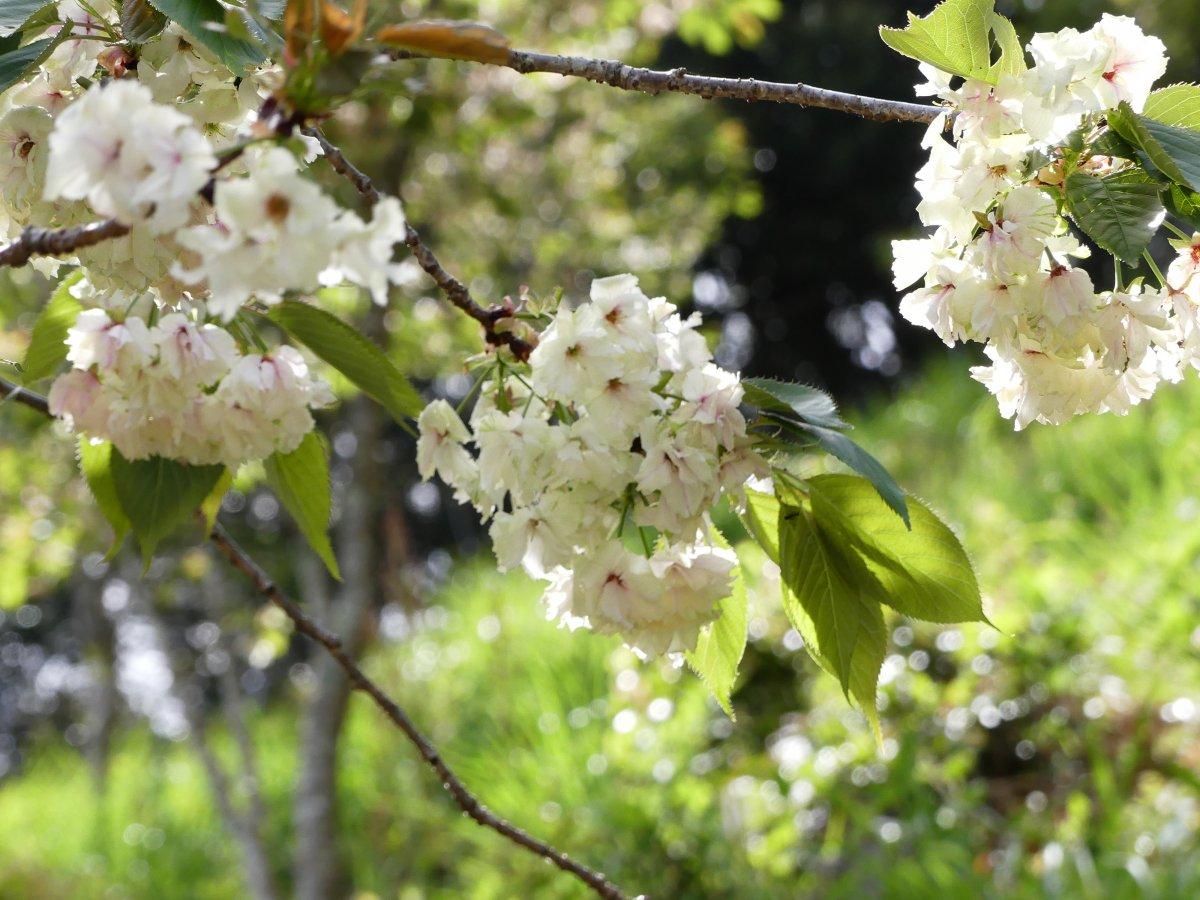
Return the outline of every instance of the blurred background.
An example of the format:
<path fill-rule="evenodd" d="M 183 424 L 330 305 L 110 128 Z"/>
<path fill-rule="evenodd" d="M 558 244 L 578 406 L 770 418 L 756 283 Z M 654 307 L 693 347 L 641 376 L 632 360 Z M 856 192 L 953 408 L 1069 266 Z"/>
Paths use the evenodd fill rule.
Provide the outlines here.
<path fill-rule="evenodd" d="M 597 86 L 453 63 L 404 61 L 377 76 L 328 129 L 386 190 L 400 190 L 411 217 L 448 266 L 491 302 L 524 286 L 581 297 L 593 276 L 633 270 L 648 290 L 703 311 L 723 365 L 825 385 L 849 408 L 858 437 L 915 493 L 953 521 L 975 561 L 995 628 L 939 628 L 894 619 L 882 680 L 883 750 L 785 622 L 766 560 L 744 547 L 752 598 L 751 638 L 729 721 L 687 671 L 639 663 L 614 642 L 545 623 L 532 582 L 497 574 L 472 512 L 416 478 L 411 440 L 350 391 L 321 421 L 334 449 L 335 537 L 345 582 L 330 583 L 255 470 L 244 469 L 221 518 L 295 596 L 343 635 L 488 805 L 630 888 L 659 897 L 1022 896 L 1186 897 L 1200 894 L 1200 592 L 1200 383 L 1169 387 L 1132 415 L 1014 433 L 966 370 L 977 358 L 897 319 L 888 242 L 914 234 L 920 125 L 869 123 L 828 111 L 630 95 Z M 165 545 L 145 576 L 128 550 L 107 561 L 108 532 L 76 475 L 71 442 L 27 410 L 4 404 L 0 426 L 0 897 L 578 897 L 579 885 L 462 817 L 409 747 L 309 644 L 203 546 Z M 875 26 L 903 22 L 905 3 L 879 0 L 579 0 L 404 3 L 377 15 L 471 17 L 498 25 L 517 45 L 910 99 L 917 68 L 881 45 Z M 475 325 L 446 308 L 417 268 L 383 315 L 347 291 L 325 299 L 369 329 L 430 396 L 460 400 L 471 385 L 460 359 L 481 346 Z M 1200 21 L 1194 0 L 997 2 L 1022 33 L 1090 24 L 1104 11 L 1131 14 L 1168 44 L 1168 82 L 1200 78 Z M 0 357 L 19 359 L 47 285 L 14 272 L 0 286 Z"/>

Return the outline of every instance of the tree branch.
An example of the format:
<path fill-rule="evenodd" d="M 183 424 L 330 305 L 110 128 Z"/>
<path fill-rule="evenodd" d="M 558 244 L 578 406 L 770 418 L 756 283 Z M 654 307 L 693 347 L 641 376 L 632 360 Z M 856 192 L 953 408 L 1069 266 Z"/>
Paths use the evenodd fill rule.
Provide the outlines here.
<path fill-rule="evenodd" d="M 505 61 L 475 60 L 482 63 L 510 68 L 522 74 L 549 73 L 584 79 L 624 90 L 654 95 L 665 92 L 693 95 L 708 99 L 727 99 L 775 102 L 804 107 L 831 109 L 874 121 L 930 123 L 947 110 L 937 106 L 877 98 L 821 88 L 802 83 L 781 83 L 748 78 L 733 78 L 689 74 L 686 69 L 657 70 L 627 65 L 616 60 L 550 54 L 533 51 L 509 50 Z M 392 58 L 424 58 L 423 54 L 393 50 Z"/>
<path fill-rule="evenodd" d="M 215 524 L 210 538 L 232 565 L 248 577 L 258 592 L 284 612 L 300 632 L 323 646 L 344 670 L 355 688 L 367 694 L 389 719 L 414 745 L 422 757 L 436 773 L 443 786 L 462 810 L 475 821 L 551 862 L 560 869 L 575 876 L 601 897 L 617 900 L 626 896 L 602 875 L 575 861 L 566 854 L 541 841 L 493 813 L 480 803 L 448 766 L 434 746 L 416 726 L 403 709 L 363 672 L 344 650 L 341 640 L 310 618 L 285 594 L 278 588 L 258 565 L 228 534 L 220 524 Z"/>
<path fill-rule="evenodd" d="M 209 538 L 233 566 L 247 576 L 257 591 L 281 610 L 293 623 L 298 631 L 322 646 L 342 668 L 355 688 L 367 694 L 393 724 L 414 744 L 421 756 L 436 773 L 443 786 L 463 812 L 479 824 L 496 832 L 512 842 L 549 861 L 561 870 L 575 876 L 599 896 L 611 900 L 625 900 L 626 895 L 603 875 L 577 862 L 565 853 L 538 839 L 492 812 L 480 802 L 450 768 L 430 741 L 416 726 L 404 710 L 364 673 L 344 649 L 341 639 L 310 618 L 277 586 L 254 560 L 218 523 L 214 526 Z M 0 377 L 0 392 L 49 417 L 47 400 Z"/>
<path fill-rule="evenodd" d="M 434 281 L 450 302 L 482 326 L 486 342 L 494 347 L 508 346 L 515 357 L 526 361 L 535 345 L 506 330 L 497 330 L 497 324 L 513 315 L 513 311 L 503 306 L 482 307 L 471 295 L 466 285 L 446 271 L 436 256 L 411 224 L 406 222 L 405 243 L 421 267 Z M 301 131 L 319 142 L 325 157 L 334 171 L 349 180 L 370 206 L 378 203 L 382 196 L 369 177 L 359 169 L 315 126 L 306 126 Z"/>
<path fill-rule="evenodd" d="M 127 235 L 131 228 L 113 218 L 84 225 L 58 229 L 48 229 L 32 226 L 25 228 L 19 237 L 0 249 L 0 266 L 18 267 L 24 265 L 34 256 L 60 256 L 76 250 L 94 245 L 106 240 Z"/>

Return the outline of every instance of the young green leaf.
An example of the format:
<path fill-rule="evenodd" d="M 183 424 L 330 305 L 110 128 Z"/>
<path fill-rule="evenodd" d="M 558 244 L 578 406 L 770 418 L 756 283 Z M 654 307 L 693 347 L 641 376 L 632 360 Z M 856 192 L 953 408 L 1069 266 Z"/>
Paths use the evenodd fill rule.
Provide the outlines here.
<path fill-rule="evenodd" d="M 779 535 L 779 522 L 780 502 L 774 494 L 748 489 L 745 492 L 747 500 L 745 510 L 740 517 L 748 532 L 774 563 L 780 564 Z"/>
<path fill-rule="evenodd" d="M 213 488 L 209 493 L 200 506 L 200 513 L 204 522 L 206 535 L 211 532 L 216 522 L 223 499 L 233 483 L 234 472 L 227 467 Z"/>
<path fill-rule="evenodd" d="M 806 385 L 763 378 L 748 378 L 742 380 L 746 402 L 761 409 L 766 409 L 793 414 L 801 420 L 810 424 L 833 428 L 845 428 L 849 426 L 839 416 L 835 401 L 823 391 Z"/>
<path fill-rule="evenodd" d="M 855 471 L 867 478 L 884 501 L 900 518 L 906 527 L 911 527 L 909 512 L 905 494 L 888 471 L 876 458 L 847 436 L 835 430 L 814 426 L 804 426 L 805 430 L 814 435 L 822 448 Z"/>
<path fill-rule="evenodd" d="M 418 417 L 423 407 L 423 402 L 415 389 L 376 345 L 343 321 L 311 304 L 288 299 L 270 310 L 270 318 L 297 340 L 309 347 L 315 354 L 338 370 L 359 388 L 382 404 L 400 422 L 406 417 Z"/>
<path fill-rule="evenodd" d="M 15 46 L 20 37 L 19 33 L 0 41 L 0 94 L 18 82 L 47 56 L 56 44 L 55 39 L 48 38 L 41 39 L 22 46 Z"/>
<path fill-rule="evenodd" d="M 198 42 L 212 53 L 235 74 L 242 74 L 246 68 L 261 63 L 265 57 L 263 49 L 248 41 L 231 35 L 225 23 L 226 10 L 218 0 L 151 0 L 152 5 L 169 19 L 176 22 Z"/>
<path fill-rule="evenodd" d="M 841 531 L 886 592 L 882 601 L 911 618 L 943 623 L 985 621 L 979 588 L 970 561 L 954 533 L 925 505 L 909 497 L 912 527 L 904 530 L 867 480 L 849 475 L 819 475 L 807 480 L 814 518 L 827 531 Z"/>
<path fill-rule="evenodd" d="M 111 468 L 113 449 L 110 443 L 102 441 L 94 441 L 82 435 L 78 442 L 78 457 L 80 468 L 99 509 L 114 531 L 114 541 L 109 556 L 113 555 L 130 529 L 130 523 L 118 498 Z"/>
<path fill-rule="evenodd" d="M 1153 91 L 1150 95 L 1141 113 L 1148 118 L 1164 124 L 1197 130 L 1200 130 L 1200 85 L 1182 83 L 1169 86 Z"/>
<path fill-rule="evenodd" d="M 1066 180 L 1067 207 L 1076 224 L 1096 243 L 1130 265 L 1137 264 L 1161 222 L 1165 210 L 1159 198 L 1160 187 L 1138 178 L 1114 174 L 1103 178 L 1075 171 Z"/>
<path fill-rule="evenodd" d="M 35 322 L 22 367 L 22 380 L 27 385 L 54 374 L 65 360 L 68 349 L 65 343 L 69 329 L 73 326 L 83 306 L 71 295 L 70 288 L 83 276 L 77 271 L 64 279 L 55 289 Z"/>
<path fill-rule="evenodd" d="M 155 548 L 162 539 L 193 516 L 221 478 L 226 467 L 219 465 L 193 466 L 160 457 L 129 461 L 113 448 L 111 453 L 110 468 L 116 495 L 141 548 L 144 562 L 148 565 Z"/>
<path fill-rule="evenodd" d="M 907 26 L 903 29 L 880 26 L 880 34 L 883 41 L 901 54 L 932 65 L 945 72 L 994 83 L 998 74 L 993 71 L 989 31 L 993 22 L 994 0 L 945 0 L 923 18 L 909 12 Z M 1006 60 L 1006 67 L 1013 64 Z"/>
<path fill-rule="evenodd" d="M 995 81 L 1004 75 L 1020 75 L 1028 70 L 1021 41 L 1011 21 L 999 13 L 993 13 L 991 20 L 993 33 L 999 52 L 999 57 L 991 67 L 991 75 Z"/>
<path fill-rule="evenodd" d="M 687 663 L 705 683 L 725 713 L 732 719 L 734 715 L 730 699 L 746 644 L 748 621 L 748 598 L 741 563 L 734 566 L 731 595 L 720 601 L 720 612 L 717 619 L 702 629 L 695 650 L 686 654 Z M 714 530 L 715 543 L 727 549 L 732 549 L 723 536 Z"/>
<path fill-rule="evenodd" d="M 327 534 L 331 508 L 331 488 L 326 444 L 319 432 L 313 430 L 308 433 L 298 447 L 288 454 L 275 453 L 265 461 L 267 479 L 273 490 L 295 520 L 303 535 L 334 577 L 340 579 L 337 562 Z"/>
<path fill-rule="evenodd" d="M 880 603 L 884 590 L 852 548 L 846 546 L 838 534 L 822 531 L 807 510 L 793 506 L 781 506 L 779 518 L 779 538 L 785 611 L 815 658 L 838 678 L 845 692 L 858 702 L 876 729 L 875 693 L 886 648 L 886 633 Z"/>

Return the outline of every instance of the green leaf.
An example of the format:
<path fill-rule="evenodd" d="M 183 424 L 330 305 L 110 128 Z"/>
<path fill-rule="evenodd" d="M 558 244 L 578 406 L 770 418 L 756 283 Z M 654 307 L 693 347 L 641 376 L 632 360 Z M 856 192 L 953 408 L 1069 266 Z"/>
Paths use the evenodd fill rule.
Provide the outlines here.
<path fill-rule="evenodd" d="M 991 20 L 993 33 L 999 52 L 999 57 L 990 70 L 993 79 L 998 81 L 1002 75 L 1020 75 L 1028 69 L 1021 41 L 1011 21 L 999 13 L 993 13 Z"/>
<path fill-rule="evenodd" d="M 375 344 L 345 322 L 313 305 L 295 300 L 287 300 L 271 309 L 269 317 L 294 338 L 307 346 L 319 357 L 342 373 L 353 383 L 384 406 L 398 421 L 419 416 L 424 404 L 415 389 Z"/>
<path fill-rule="evenodd" d="M 1171 184 L 1163 199 L 1167 209 L 1174 215 L 1195 229 L 1200 230 L 1200 193 L 1190 191 L 1175 184 Z"/>
<path fill-rule="evenodd" d="M 220 465 L 193 466 L 156 456 L 141 460 L 129 461 L 114 449 L 111 455 L 110 468 L 117 497 L 140 545 L 144 562 L 148 565 L 155 548 L 162 539 L 193 516 L 221 478 L 226 468 Z"/>
<path fill-rule="evenodd" d="M 745 510 L 740 517 L 748 532 L 774 563 L 780 564 L 779 535 L 779 521 L 780 502 L 774 494 L 747 489 L 745 492 L 747 500 Z"/>
<path fill-rule="evenodd" d="M 993 23 L 994 0 L 944 0 L 923 18 L 909 12 L 907 26 L 903 29 L 880 26 L 880 34 L 883 41 L 902 55 L 930 64 L 945 72 L 979 80 L 994 82 L 989 31 Z"/>
<path fill-rule="evenodd" d="M 827 531 L 841 530 L 885 591 L 883 601 L 901 613 L 913 618 L 940 623 L 986 621 L 974 571 L 963 547 L 951 530 L 926 505 L 910 498 L 912 529 L 903 529 L 870 484 L 860 477 L 834 474 L 817 476 L 807 480 L 814 517 Z"/>
<path fill-rule="evenodd" d="M 746 402 L 760 408 L 793 414 L 801 420 L 810 424 L 834 428 L 849 427 L 840 417 L 834 400 L 824 392 L 806 385 L 763 378 L 742 379 Z"/>
<path fill-rule="evenodd" d="M 10 39 L 5 39 L 0 52 L 0 92 L 5 91 L 21 80 L 28 72 L 39 64 L 49 53 L 57 41 L 52 38 L 44 38 L 20 47 L 8 49 Z"/>
<path fill-rule="evenodd" d="M 169 19 L 175 21 L 199 43 L 211 52 L 235 74 L 241 74 L 245 68 L 256 65 L 265 59 L 264 49 L 251 42 L 232 36 L 224 23 L 226 10 L 218 0 L 151 0 L 152 5 Z"/>
<path fill-rule="evenodd" d="M 205 534 L 209 534 L 215 525 L 223 499 L 233 483 L 234 472 L 227 467 L 211 491 L 200 506 L 200 511 L 205 527 Z"/>
<path fill-rule="evenodd" d="M 1200 85 L 1182 83 L 1169 86 L 1153 91 L 1149 96 L 1142 113 L 1146 117 L 1165 124 L 1189 129 L 1200 130 Z"/>
<path fill-rule="evenodd" d="M 815 436 L 819 445 L 827 452 L 869 480 L 879 495 L 903 521 L 906 527 L 911 527 L 909 512 L 904 492 L 884 466 L 872 455 L 844 434 L 834 430 L 817 426 L 803 426 L 807 431 Z"/>
<path fill-rule="evenodd" d="M 1173 181 L 1193 190 L 1200 189 L 1200 132 L 1168 125 L 1134 113 L 1129 104 L 1123 102 L 1117 110 L 1109 111 L 1108 124 L 1127 141 L 1144 151 L 1155 167 Z"/>
<path fill-rule="evenodd" d="M 0 35 L 9 36 L 14 32 L 19 31 L 38 13 L 49 6 L 54 5 L 43 0 L 3 0 L 0 4 Z"/>
<path fill-rule="evenodd" d="M 1137 160 L 1137 152 L 1134 146 L 1112 129 L 1108 129 L 1089 146 L 1092 153 L 1129 160 Z"/>
<path fill-rule="evenodd" d="M 122 36 L 132 44 L 143 44 L 163 31 L 168 23 L 166 16 L 151 5 L 150 0 L 122 0 L 119 13 Z"/>
<path fill-rule="evenodd" d="M 838 679 L 847 695 L 855 699 L 879 736 L 875 700 L 878 677 L 886 651 L 886 634 L 880 602 L 884 590 L 858 555 L 835 535 L 821 529 L 806 509 L 782 505 L 779 518 L 779 537 L 785 613 L 804 639 L 811 655 Z"/>
<path fill-rule="evenodd" d="M 83 275 L 77 271 L 60 282 L 43 308 L 33 327 L 30 341 L 22 366 L 22 381 L 27 385 L 54 374 L 66 358 L 68 348 L 65 342 L 69 331 L 84 308 L 70 293 L 70 289 Z"/>
<path fill-rule="evenodd" d="M 705 683 L 725 713 L 733 720 L 734 715 L 730 699 L 746 644 L 748 623 L 748 598 L 742 569 L 739 562 L 734 568 L 731 595 L 720 601 L 720 614 L 716 620 L 702 629 L 695 650 L 686 654 L 687 663 Z M 726 549 L 732 549 L 723 535 L 713 529 L 715 542 Z"/>
<path fill-rule="evenodd" d="M 80 468 L 99 509 L 114 531 L 114 542 L 108 556 L 114 555 L 130 528 L 130 523 L 120 503 L 111 469 L 113 449 L 110 443 L 102 441 L 94 441 L 82 435 L 78 442 L 78 457 Z"/>
<path fill-rule="evenodd" d="M 307 434 L 297 449 L 287 454 L 275 453 L 264 462 L 269 484 L 295 520 L 306 539 L 334 577 L 340 579 L 337 562 L 327 534 L 331 508 L 331 488 L 326 444 L 319 432 L 313 430 Z"/>
<path fill-rule="evenodd" d="M 1066 197 L 1068 209 L 1076 224 L 1097 244 L 1130 265 L 1136 265 L 1157 229 L 1164 211 L 1157 186 L 1138 178 L 1118 174 L 1102 178 L 1075 171 L 1066 180 Z"/>

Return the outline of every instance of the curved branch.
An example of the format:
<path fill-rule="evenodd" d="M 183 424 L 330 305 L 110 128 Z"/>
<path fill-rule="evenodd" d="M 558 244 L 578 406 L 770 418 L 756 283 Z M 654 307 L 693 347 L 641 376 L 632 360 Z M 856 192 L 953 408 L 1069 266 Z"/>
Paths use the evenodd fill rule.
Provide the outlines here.
<path fill-rule="evenodd" d="M 497 324 L 513 315 L 513 311 L 503 306 L 483 307 L 471 295 L 466 285 L 446 271 L 436 256 L 411 224 L 406 222 L 405 243 L 421 267 L 433 280 L 451 303 L 482 326 L 487 343 L 495 347 L 508 346 L 515 357 L 526 361 L 534 348 L 532 343 L 506 330 L 497 330 Z M 352 163 L 338 147 L 328 140 L 321 130 L 313 126 L 307 126 L 302 129 L 303 133 L 317 140 L 321 146 L 323 154 L 334 171 L 349 180 L 370 206 L 378 203 L 382 196 L 369 177 Z"/>
<path fill-rule="evenodd" d="M 560 869 L 575 876 L 600 896 L 612 900 L 621 900 L 625 895 L 601 874 L 575 861 L 567 855 L 494 814 L 477 799 L 450 768 L 430 741 L 416 726 L 403 709 L 360 669 L 343 648 L 341 640 L 310 618 L 276 586 L 258 565 L 228 534 L 220 524 L 215 524 L 210 538 L 231 564 L 250 579 L 257 591 L 281 609 L 301 632 L 324 647 L 346 673 L 355 688 L 367 694 L 389 719 L 414 745 L 422 757 L 436 773 L 443 786 L 462 810 L 475 821 L 551 862 Z"/>
<path fill-rule="evenodd" d="M 298 631 L 322 646 L 346 673 L 353 686 L 367 694 L 397 728 L 414 744 L 421 756 L 436 773 L 441 783 L 462 811 L 478 823 L 554 864 L 561 870 L 575 876 L 599 896 L 611 900 L 624 900 L 625 894 L 602 874 L 591 869 L 492 812 L 480 802 L 449 767 L 431 742 L 417 727 L 404 710 L 364 673 L 343 647 L 341 639 L 304 613 L 302 609 L 277 586 L 249 554 L 239 546 L 220 524 L 215 524 L 209 538 L 230 563 L 249 578 L 256 590 L 277 607 L 292 621 Z M 49 417 L 47 399 L 0 377 L 0 391 L 6 396 Z"/>
<path fill-rule="evenodd" d="M 34 256 L 60 256 L 114 238 L 123 236 L 129 233 L 131 227 L 113 219 L 77 226 L 58 229 L 47 229 L 34 226 L 26 227 L 19 237 L 0 249 L 0 266 L 18 267 L 24 265 Z"/>

